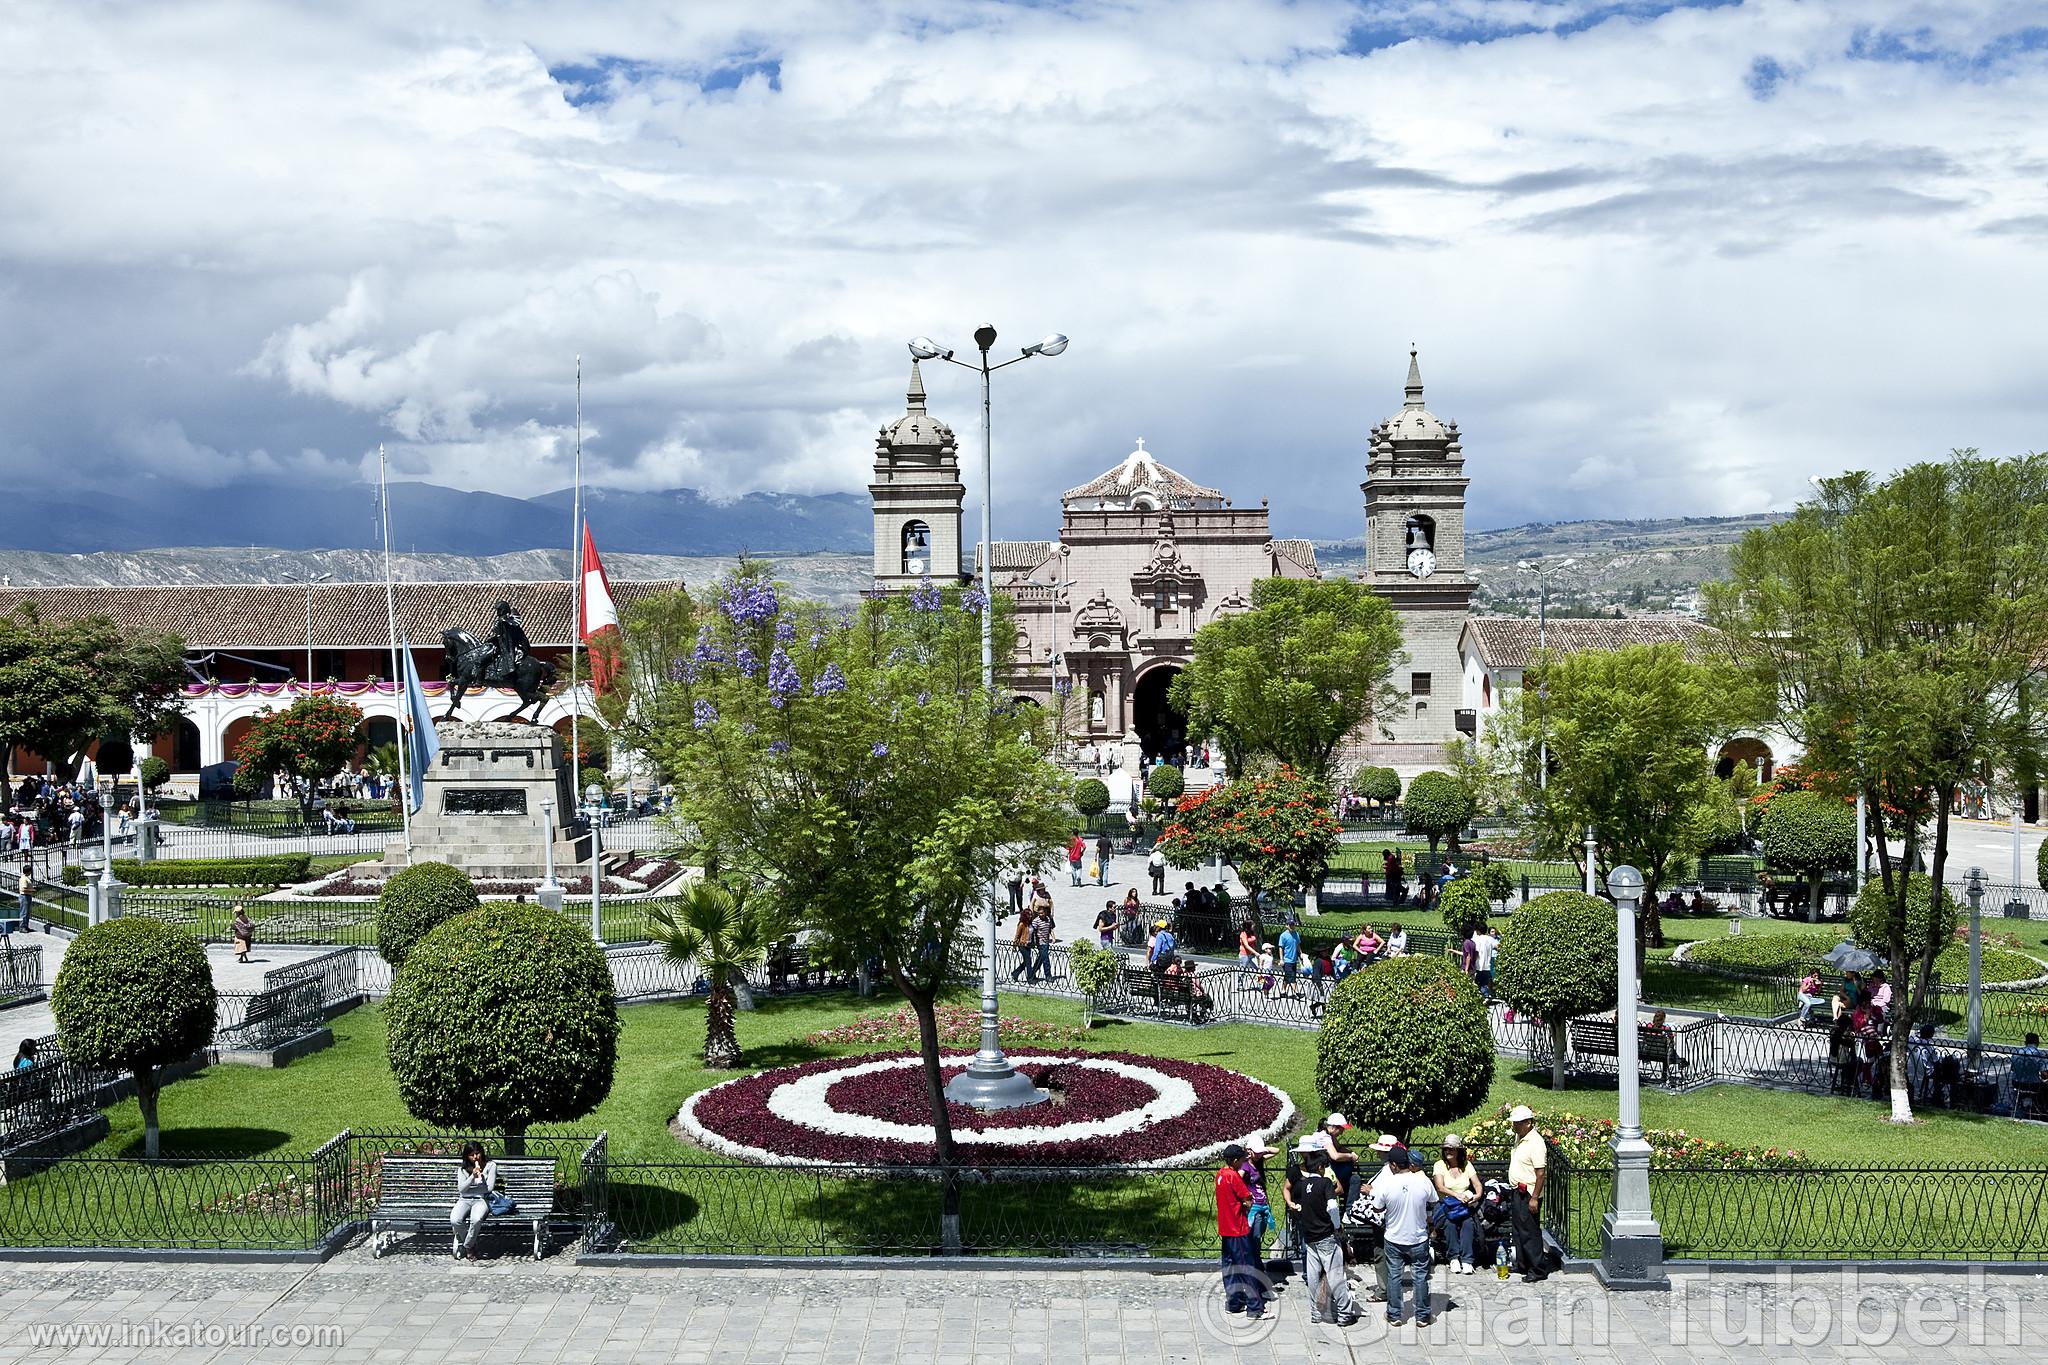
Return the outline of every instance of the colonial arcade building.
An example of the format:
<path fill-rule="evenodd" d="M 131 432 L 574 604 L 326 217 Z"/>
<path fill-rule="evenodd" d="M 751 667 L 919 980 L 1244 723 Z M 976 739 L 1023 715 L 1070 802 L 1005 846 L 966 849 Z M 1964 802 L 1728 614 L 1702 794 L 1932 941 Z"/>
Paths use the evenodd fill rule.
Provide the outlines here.
<path fill-rule="evenodd" d="M 0 588 L 0 614 L 30 603 L 45 620 L 105 616 L 126 630 L 170 633 L 185 641 L 187 677 L 181 718 L 156 737 L 104 736 L 87 754 L 92 770 L 108 778 L 129 773 L 150 752 L 168 761 L 176 790 L 196 788 L 201 771 L 227 760 L 257 715 L 311 694 L 345 697 L 365 713 L 358 754 L 395 738 L 403 704 L 395 683 L 383 583 L 340 582 L 315 584 Z M 518 609 L 534 655 L 554 661 L 564 682 L 574 618 L 570 583 L 407 582 L 395 585 L 396 628 L 438 713 L 444 703 L 442 631 L 460 627 L 481 638 L 489 634 L 500 599 Z M 485 687 L 464 697 L 462 718 L 487 721 L 510 713 L 519 703 L 510 690 Z M 621 609 L 649 594 L 682 587 L 681 580 L 613 583 L 614 598 Z M 564 685 L 542 705 L 538 719 L 568 735 L 572 698 Z M 14 773 L 41 773 L 53 766 L 46 757 L 18 749 L 12 756 Z M 588 724 L 581 734 L 587 751 L 594 747 Z M 584 687 L 584 716 L 591 712 Z"/>

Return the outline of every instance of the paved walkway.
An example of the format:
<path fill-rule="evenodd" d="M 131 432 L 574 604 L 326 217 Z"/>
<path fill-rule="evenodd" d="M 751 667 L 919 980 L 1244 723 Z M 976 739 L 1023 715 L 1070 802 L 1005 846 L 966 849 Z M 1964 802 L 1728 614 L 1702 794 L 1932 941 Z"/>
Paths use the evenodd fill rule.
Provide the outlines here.
<path fill-rule="evenodd" d="M 416 1254 L 373 1262 L 353 1251 L 322 1267 L 0 1263 L 0 1362 L 294 1362 L 784 1362 L 788 1365 L 1165 1365 L 1169 1362 L 1346 1362 L 1389 1359 L 1649 1365 L 1687 1361 L 2037 1361 L 2048 1344 L 2048 1280 L 1915 1274 L 1680 1275 L 1671 1292 L 1612 1295 L 1578 1274 L 1534 1286 L 1462 1277 L 1439 1289 L 1435 1326 L 1389 1328 L 1372 1318 L 1349 1330 L 1309 1325 L 1301 1285 L 1287 1287 L 1268 1319 L 1252 1323 L 1220 1313 L 1214 1273 L 868 1270 L 599 1269 L 507 1258 L 468 1266 Z"/>
<path fill-rule="evenodd" d="M 236 962 L 230 945 L 207 945 L 207 955 L 217 990 L 226 993 L 251 993 L 261 990 L 264 973 L 333 950 L 327 946 L 293 947 L 257 943 L 247 965 Z M 46 1036 L 57 1031 L 47 998 L 36 1003 L 0 1010 L 0 1049 L 11 1061 L 21 1038 Z M 16 941 L 41 946 L 43 979 L 46 987 L 56 979 L 69 938 L 60 934 L 33 933 Z"/>

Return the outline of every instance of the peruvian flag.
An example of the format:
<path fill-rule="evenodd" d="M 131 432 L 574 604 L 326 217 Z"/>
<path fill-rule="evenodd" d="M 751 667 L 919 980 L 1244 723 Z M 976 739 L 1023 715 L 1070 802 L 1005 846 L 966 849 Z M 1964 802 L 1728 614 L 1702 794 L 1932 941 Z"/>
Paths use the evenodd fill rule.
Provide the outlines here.
<path fill-rule="evenodd" d="M 593 687 L 599 695 L 608 691 L 615 673 L 622 642 L 618 615 L 606 574 L 586 521 L 583 528 L 581 573 L 582 579 L 579 636 L 587 650 Z"/>

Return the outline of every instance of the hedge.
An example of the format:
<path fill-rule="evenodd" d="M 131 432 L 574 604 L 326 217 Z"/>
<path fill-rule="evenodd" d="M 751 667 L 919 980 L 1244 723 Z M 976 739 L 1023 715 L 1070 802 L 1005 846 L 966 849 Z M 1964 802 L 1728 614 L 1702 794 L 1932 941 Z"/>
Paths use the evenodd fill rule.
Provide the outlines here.
<path fill-rule="evenodd" d="M 1825 954 L 1843 939 L 1837 932 L 1744 935 L 1700 941 L 1688 950 L 1687 961 L 1696 966 L 1764 977 L 1793 977 L 1809 967 L 1822 967 Z M 1987 943 L 1982 952 L 1982 978 L 1988 984 L 2010 984 L 2047 974 L 2038 961 L 2022 953 Z M 1961 985 L 1967 982 L 1967 943 L 1953 943 L 1936 956 L 1935 977 L 1940 984 Z"/>
<path fill-rule="evenodd" d="M 269 886 L 306 881 L 310 875 L 311 853 L 298 853 L 244 857 L 157 859 L 145 864 L 132 859 L 114 859 L 113 866 L 118 880 L 130 886 Z"/>

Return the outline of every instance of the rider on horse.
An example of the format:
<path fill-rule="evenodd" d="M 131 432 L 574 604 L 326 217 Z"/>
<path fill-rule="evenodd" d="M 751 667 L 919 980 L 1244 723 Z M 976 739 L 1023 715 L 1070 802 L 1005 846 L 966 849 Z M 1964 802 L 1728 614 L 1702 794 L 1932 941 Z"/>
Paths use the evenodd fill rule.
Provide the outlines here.
<path fill-rule="evenodd" d="M 488 639 L 495 651 L 493 658 L 486 668 L 484 676 L 486 682 L 496 685 L 507 685 L 513 680 L 519 661 L 531 651 L 518 611 L 507 602 L 501 601 L 496 605 L 497 619 Z"/>

